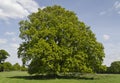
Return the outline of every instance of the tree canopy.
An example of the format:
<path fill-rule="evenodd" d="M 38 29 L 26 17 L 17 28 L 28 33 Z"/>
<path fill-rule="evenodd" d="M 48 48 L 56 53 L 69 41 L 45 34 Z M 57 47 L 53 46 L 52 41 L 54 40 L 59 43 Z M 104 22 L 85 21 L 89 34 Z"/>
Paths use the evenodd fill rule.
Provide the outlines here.
<path fill-rule="evenodd" d="M 13 70 L 12 65 L 10 62 L 4 62 L 3 65 L 3 70 L 5 71 L 9 71 Z"/>
<path fill-rule="evenodd" d="M 50 74 L 57 74 L 61 73 L 78 72 L 82 73 L 91 72 L 96 72 L 101 66 L 103 61 L 104 55 L 104 48 L 102 44 L 98 42 L 96 38 L 94 33 L 91 30 L 89 26 L 88 26 L 83 22 L 79 21 L 79 20 L 75 13 L 59 6 L 54 5 L 56 6 L 48 7 L 47 7 L 43 9 L 38 9 L 38 12 L 29 15 L 27 20 L 24 20 L 20 21 L 20 38 L 25 41 L 23 41 L 20 45 L 18 52 L 18 58 L 22 58 L 23 64 L 24 64 L 29 61 L 28 72 L 31 74 L 39 74 L 43 73 Z"/>
<path fill-rule="evenodd" d="M 15 63 L 13 66 L 13 70 L 18 71 L 19 70 L 20 72 L 21 68 L 21 65 L 20 67 L 19 63 Z"/>
<path fill-rule="evenodd" d="M 0 51 L 0 64 L 4 62 L 6 58 L 8 58 L 9 55 L 8 52 L 2 49 Z"/>
<path fill-rule="evenodd" d="M 120 61 L 116 61 L 112 62 L 110 67 L 108 67 L 108 73 L 111 73 L 120 74 Z"/>
<path fill-rule="evenodd" d="M 10 56 L 7 51 L 6 51 L 2 49 L 0 51 L 0 72 L 3 71 L 4 71 L 4 67 L 3 64 L 5 60 L 6 58 L 7 60 L 8 56 Z"/>

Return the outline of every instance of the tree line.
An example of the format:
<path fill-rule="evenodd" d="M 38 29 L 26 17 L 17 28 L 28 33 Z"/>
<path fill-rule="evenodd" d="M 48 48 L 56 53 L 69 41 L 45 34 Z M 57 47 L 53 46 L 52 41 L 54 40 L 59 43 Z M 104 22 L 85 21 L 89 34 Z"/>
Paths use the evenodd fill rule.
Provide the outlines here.
<path fill-rule="evenodd" d="M 16 63 L 12 65 L 10 62 L 5 62 L 2 64 L 0 64 L 0 72 L 7 71 L 27 71 L 27 68 L 24 66 L 20 66 L 19 63 Z"/>
<path fill-rule="evenodd" d="M 99 73 L 103 73 L 114 74 L 120 74 L 120 61 L 114 61 L 114 63 L 113 61 L 109 67 L 105 66 L 106 70 L 104 71 L 99 72 Z"/>
<path fill-rule="evenodd" d="M 27 68 L 24 66 L 20 66 L 19 63 L 15 63 L 13 66 L 10 62 L 5 62 L 6 59 L 10 56 L 8 52 L 6 50 L 2 49 L 0 51 L 0 72 L 7 71 L 27 71 Z"/>

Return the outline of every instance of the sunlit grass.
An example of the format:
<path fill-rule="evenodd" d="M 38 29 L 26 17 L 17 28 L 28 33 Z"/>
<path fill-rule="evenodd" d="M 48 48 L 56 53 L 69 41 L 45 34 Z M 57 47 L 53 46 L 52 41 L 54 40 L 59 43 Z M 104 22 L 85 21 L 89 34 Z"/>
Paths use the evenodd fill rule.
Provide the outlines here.
<path fill-rule="evenodd" d="M 86 74 L 80 77 L 89 78 L 94 78 L 92 79 L 65 79 L 61 78 L 61 79 L 56 78 L 52 79 L 54 78 L 50 79 L 40 79 L 42 78 L 37 79 L 31 78 L 34 76 L 30 76 L 27 72 L 20 72 L 17 71 L 13 72 L 0 72 L 0 83 L 120 83 L 120 75 L 118 74 Z"/>

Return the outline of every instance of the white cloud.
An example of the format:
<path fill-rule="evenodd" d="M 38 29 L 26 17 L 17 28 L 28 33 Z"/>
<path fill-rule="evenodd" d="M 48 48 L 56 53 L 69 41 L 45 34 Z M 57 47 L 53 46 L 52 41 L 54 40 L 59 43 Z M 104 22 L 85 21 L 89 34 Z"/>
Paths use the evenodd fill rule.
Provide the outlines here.
<path fill-rule="evenodd" d="M 19 46 L 19 44 L 13 43 L 15 44 L 10 44 L 10 45 L 13 49 L 17 50 L 17 49 Z"/>
<path fill-rule="evenodd" d="M 118 14 L 120 14 L 120 11 L 118 11 Z"/>
<path fill-rule="evenodd" d="M 101 15 L 110 15 L 114 13 L 112 12 L 119 14 L 120 14 L 120 1 L 116 1 L 116 2 L 112 4 L 114 5 L 110 8 L 104 11 L 102 11 L 98 14 Z"/>
<path fill-rule="evenodd" d="M 34 0 L 16 0 L 18 4 L 19 4 L 25 9 L 29 12 L 36 12 L 38 10 L 39 6 Z"/>
<path fill-rule="evenodd" d="M 115 9 L 119 9 L 120 7 L 120 2 L 118 1 L 116 1 L 113 6 Z"/>
<path fill-rule="evenodd" d="M 14 35 L 16 33 L 12 32 L 5 32 L 5 35 Z"/>
<path fill-rule="evenodd" d="M 11 37 L 12 42 L 22 43 L 21 42 L 22 40 L 21 39 L 17 37 L 13 37 L 12 39 Z"/>
<path fill-rule="evenodd" d="M 116 1 L 113 6 L 113 8 L 119 15 L 120 13 L 120 2 L 118 1 Z"/>
<path fill-rule="evenodd" d="M 0 0 L 0 19 L 6 20 L 11 19 L 23 18 L 30 14 L 32 12 L 36 12 L 39 7 L 39 5 L 33 0 Z"/>
<path fill-rule="evenodd" d="M 7 39 L 0 39 L 0 44 L 6 44 L 7 43 Z"/>
<path fill-rule="evenodd" d="M 104 36 L 103 34 L 103 39 L 105 40 L 109 40 L 110 38 L 110 36 L 105 34 Z"/>
<path fill-rule="evenodd" d="M 12 41 L 17 41 L 17 38 L 12 38 Z"/>
<path fill-rule="evenodd" d="M 101 13 L 100 11 L 100 15 L 105 15 L 106 13 L 106 11 L 102 11 Z"/>

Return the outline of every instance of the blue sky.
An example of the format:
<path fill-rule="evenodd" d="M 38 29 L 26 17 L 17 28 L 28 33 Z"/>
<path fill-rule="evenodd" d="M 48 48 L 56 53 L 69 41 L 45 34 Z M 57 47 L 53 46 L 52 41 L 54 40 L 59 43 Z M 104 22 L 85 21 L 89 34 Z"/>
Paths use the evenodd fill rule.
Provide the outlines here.
<path fill-rule="evenodd" d="M 18 24 L 20 20 L 24 20 L 29 14 L 33 12 L 37 12 L 37 9 L 40 8 L 45 8 L 46 6 L 59 5 L 67 9 L 75 12 L 79 18 L 79 20 L 84 22 L 89 26 L 90 26 L 92 31 L 96 34 L 96 37 L 99 42 L 103 43 L 105 50 L 105 55 L 104 64 L 108 65 L 109 66 L 111 62 L 118 60 L 120 60 L 120 38 L 120 32 L 119 34 L 120 28 L 120 0 L 0 0 L 0 49 L 4 49 L 9 52 L 11 56 L 5 61 L 9 61 L 13 64 L 17 62 L 21 64 L 21 60 L 17 58 L 17 47 L 18 49 L 20 42 L 21 44 L 21 39 L 19 39 L 19 26 Z"/>

